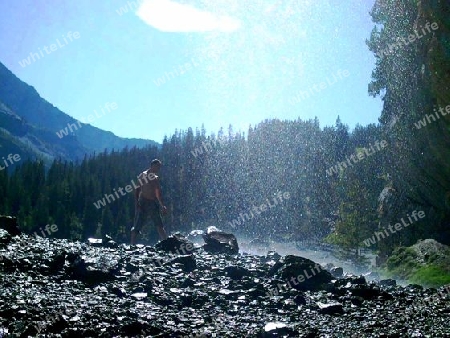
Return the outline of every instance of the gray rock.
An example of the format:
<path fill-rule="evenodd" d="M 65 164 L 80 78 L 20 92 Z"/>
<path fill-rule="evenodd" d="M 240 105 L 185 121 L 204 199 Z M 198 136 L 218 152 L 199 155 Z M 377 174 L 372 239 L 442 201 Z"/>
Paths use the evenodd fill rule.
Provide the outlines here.
<path fill-rule="evenodd" d="M 239 254 L 239 248 L 238 243 L 236 238 L 233 234 L 227 233 L 220 231 L 209 231 L 203 236 L 205 243 L 203 247 L 206 252 L 217 254 L 217 253 L 234 254 Z"/>

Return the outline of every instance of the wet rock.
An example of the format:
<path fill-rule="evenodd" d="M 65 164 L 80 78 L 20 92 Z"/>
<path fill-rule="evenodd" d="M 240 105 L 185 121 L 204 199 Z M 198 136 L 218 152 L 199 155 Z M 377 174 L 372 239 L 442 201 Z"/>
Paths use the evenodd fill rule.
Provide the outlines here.
<path fill-rule="evenodd" d="M 21 231 L 19 228 L 18 221 L 17 223 L 17 218 L 15 217 L 0 215 L 0 229 L 6 230 L 11 236 L 21 235 Z"/>
<path fill-rule="evenodd" d="M 204 231 L 202 230 L 194 230 L 190 232 L 187 237 L 187 240 L 198 246 L 202 246 L 204 243 L 203 237 L 204 233 Z"/>
<path fill-rule="evenodd" d="M 263 331 L 257 336 L 262 338 L 279 337 L 296 337 L 297 335 L 296 331 L 294 330 L 286 324 L 281 322 L 270 322 L 266 324 L 265 325 Z"/>
<path fill-rule="evenodd" d="M 87 241 L 88 244 L 94 247 L 101 247 L 103 243 L 103 240 L 102 239 L 92 238 L 88 238 Z"/>
<path fill-rule="evenodd" d="M 307 304 L 307 300 L 305 295 L 299 294 L 294 297 L 294 302 L 298 305 L 305 305 Z"/>
<path fill-rule="evenodd" d="M 280 262 L 270 271 L 275 275 L 279 275 L 283 280 L 288 281 L 290 286 L 298 290 L 303 291 L 309 290 L 314 291 L 321 290 L 324 284 L 330 283 L 333 278 L 332 275 L 318 264 L 308 259 L 302 257 L 291 255 L 287 255 L 282 262 Z"/>
<path fill-rule="evenodd" d="M 329 315 L 338 314 L 342 314 L 344 313 L 342 304 L 338 303 L 324 303 L 318 302 L 317 305 L 319 308 L 319 313 L 326 314 L 331 314 Z"/>
<path fill-rule="evenodd" d="M 232 254 L 239 254 L 239 248 L 238 243 L 236 237 L 232 234 L 219 231 L 212 230 L 203 235 L 205 243 L 203 247 L 205 251 L 215 254 L 219 253 Z"/>
<path fill-rule="evenodd" d="M 302 270 L 318 266 L 313 262 L 297 256 L 282 257 L 272 252 L 267 256 L 210 254 L 202 250 L 195 250 L 189 255 L 177 255 L 151 247 L 119 245 L 115 248 L 97 247 L 84 243 L 22 235 L 14 237 L 0 249 L 0 333 L 5 336 L 90 337 L 144 336 L 167 337 L 276 337 L 352 337 L 381 336 L 392 337 L 421 335 L 442 338 L 448 331 L 448 299 L 435 289 L 424 289 L 411 285 L 407 287 L 393 286 L 382 289 L 379 283 L 366 283 L 362 277 L 350 276 L 337 280 L 329 274 L 325 280 L 333 280 L 318 285 L 316 290 L 299 291 L 287 277 L 294 273 L 313 274 Z"/>
<path fill-rule="evenodd" d="M 4 229 L 0 229 L 0 247 L 3 246 L 4 246 L 11 242 L 12 238 L 11 234 L 5 230 Z"/>
<path fill-rule="evenodd" d="M 196 261 L 193 255 L 182 255 L 171 260 L 168 264 L 171 265 L 176 264 L 180 264 L 184 272 L 190 272 L 196 269 L 197 265 L 196 266 Z"/>
<path fill-rule="evenodd" d="M 395 287 L 397 285 L 396 280 L 392 279 L 383 279 L 385 280 L 380 280 L 379 283 L 380 286 L 393 287 Z"/>
<path fill-rule="evenodd" d="M 342 267 L 333 267 L 330 269 L 330 273 L 331 273 L 333 277 L 338 278 L 342 278 L 344 273 Z"/>
<path fill-rule="evenodd" d="M 370 272 L 366 274 L 364 274 L 364 277 L 367 279 L 365 280 L 371 281 L 376 280 L 374 281 L 379 281 L 380 279 L 380 274 L 376 272 L 370 271 L 372 272 Z"/>
<path fill-rule="evenodd" d="M 335 284 L 336 287 L 344 286 L 349 287 L 352 285 L 363 285 L 367 284 L 366 279 L 365 280 L 364 276 L 349 276 L 351 277 L 342 278 L 337 280 Z"/>
<path fill-rule="evenodd" d="M 155 248 L 162 251 L 179 254 L 187 254 L 191 253 L 194 249 L 193 243 L 187 240 L 183 235 L 177 233 L 170 236 L 166 239 L 159 242 L 155 245 Z"/>
<path fill-rule="evenodd" d="M 68 256 L 65 266 L 67 271 L 72 278 L 83 282 L 91 286 L 110 281 L 115 279 L 114 273 L 117 272 L 118 268 L 113 262 L 108 262 L 99 257 L 89 257 L 91 258 L 84 257 L 78 254 L 74 254 Z"/>
<path fill-rule="evenodd" d="M 361 297 L 362 298 L 366 300 L 376 299 L 377 297 L 382 295 L 382 294 L 381 290 L 377 287 L 373 285 L 369 285 L 358 284 L 354 285 L 353 285 L 349 288 L 348 289 L 353 296 Z"/>
<path fill-rule="evenodd" d="M 234 280 L 239 280 L 243 278 L 245 276 L 249 276 L 252 274 L 248 270 L 242 267 L 234 266 L 226 266 L 224 270 L 225 274 Z"/>

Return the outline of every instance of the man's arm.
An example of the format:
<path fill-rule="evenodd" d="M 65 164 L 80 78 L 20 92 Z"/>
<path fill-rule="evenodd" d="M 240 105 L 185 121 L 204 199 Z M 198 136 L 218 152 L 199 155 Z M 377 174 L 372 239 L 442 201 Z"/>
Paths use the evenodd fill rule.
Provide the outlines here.
<path fill-rule="evenodd" d="M 163 214 L 166 214 L 167 212 L 167 207 L 164 205 L 162 197 L 161 187 L 158 179 L 156 179 L 155 195 L 162 209 Z"/>
<path fill-rule="evenodd" d="M 141 187 L 139 187 L 135 189 L 135 207 L 138 208 L 139 206 L 138 202 L 141 190 Z"/>

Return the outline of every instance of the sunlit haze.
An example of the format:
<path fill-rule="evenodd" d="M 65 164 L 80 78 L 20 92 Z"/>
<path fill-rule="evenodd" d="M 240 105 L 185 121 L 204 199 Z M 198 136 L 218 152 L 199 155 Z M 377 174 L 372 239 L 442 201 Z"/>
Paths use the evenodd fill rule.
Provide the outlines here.
<path fill-rule="evenodd" d="M 261 1 L 187 1 L 155 0 L 135 1 L 115 0 L 106 2 L 78 1 L 41 1 L 22 0 L 0 4 L 0 61 L 22 80 L 35 87 L 41 96 L 69 115 L 81 120 L 107 103 L 117 103 L 118 109 L 92 121 L 92 125 L 125 137 L 138 137 L 162 141 L 164 135 L 171 136 L 176 129 L 200 128 L 203 123 L 208 134 L 215 133 L 222 127 L 227 130 L 230 123 L 236 131 L 247 131 L 249 127 L 269 118 L 307 120 L 318 116 L 321 126 L 334 124 L 338 115 L 348 125 L 376 123 L 381 111 L 381 101 L 368 96 L 367 89 L 375 59 L 365 44 L 373 25 L 368 14 L 374 1 Z"/>

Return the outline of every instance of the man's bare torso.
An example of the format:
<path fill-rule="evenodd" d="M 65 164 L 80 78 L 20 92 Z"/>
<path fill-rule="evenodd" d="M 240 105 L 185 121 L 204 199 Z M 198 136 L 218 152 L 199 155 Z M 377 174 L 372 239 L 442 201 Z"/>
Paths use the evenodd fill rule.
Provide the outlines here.
<path fill-rule="evenodd" d="M 142 172 L 138 177 L 141 183 L 141 188 L 140 197 L 150 200 L 154 200 L 157 201 L 156 192 L 158 188 L 159 190 L 159 180 L 158 176 L 153 173 L 152 173 L 147 170 L 147 171 Z"/>

